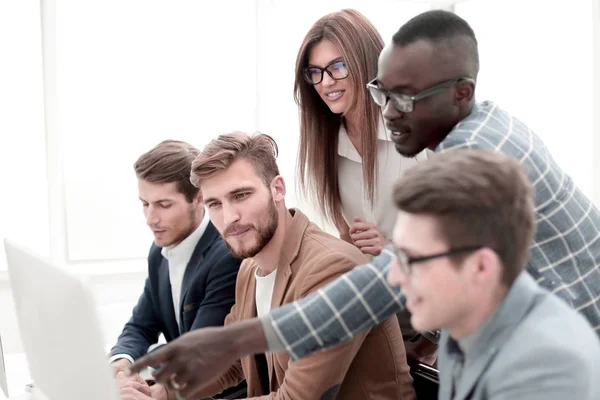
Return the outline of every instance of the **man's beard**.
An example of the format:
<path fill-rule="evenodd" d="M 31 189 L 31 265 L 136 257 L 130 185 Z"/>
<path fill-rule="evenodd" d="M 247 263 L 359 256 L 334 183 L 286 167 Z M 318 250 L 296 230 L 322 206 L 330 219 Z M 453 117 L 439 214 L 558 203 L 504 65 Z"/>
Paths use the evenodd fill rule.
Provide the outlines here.
<path fill-rule="evenodd" d="M 241 259 L 251 258 L 263 250 L 273 237 L 276 231 L 278 224 L 278 214 L 276 208 L 271 198 L 267 211 L 266 223 L 260 227 L 248 226 L 232 225 L 226 229 L 223 235 L 227 246 L 234 257 Z M 255 231 L 256 231 L 258 236 L 256 244 L 249 248 L 244 248 L 236 249 L 229 243 L 228 236 L 229 232 L 241 231 L 248 228 Z"/>

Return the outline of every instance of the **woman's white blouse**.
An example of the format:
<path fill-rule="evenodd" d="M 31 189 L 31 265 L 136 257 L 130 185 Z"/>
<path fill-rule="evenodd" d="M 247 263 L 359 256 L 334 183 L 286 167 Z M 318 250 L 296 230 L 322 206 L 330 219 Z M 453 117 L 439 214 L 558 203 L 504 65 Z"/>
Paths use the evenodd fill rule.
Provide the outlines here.
<path fill-rule="evenodd" d="M 378 226 L 381 233 L 391 240 L 397 212 L 394 205 L 392 195 L 394 186 L 399 177 L 409 168 L 427 159 L 427 150 L 412 158 L 403 157 L 396 151 L 394 143 L 390 138 L 390 134 L 380 119 L 377 144 L 377 162 L 378 166 L 377 183 L 373 207 L 370 206 L 362 173 L 362 158 L 350 140 L 343 123 L 339 130 L 338 149 L 338 162 L 339 192 L 341 197 L 343 217 L 351 228 L 354 222 L 354 217 L 359 217 L 367 222 L 375 222 Z"/>

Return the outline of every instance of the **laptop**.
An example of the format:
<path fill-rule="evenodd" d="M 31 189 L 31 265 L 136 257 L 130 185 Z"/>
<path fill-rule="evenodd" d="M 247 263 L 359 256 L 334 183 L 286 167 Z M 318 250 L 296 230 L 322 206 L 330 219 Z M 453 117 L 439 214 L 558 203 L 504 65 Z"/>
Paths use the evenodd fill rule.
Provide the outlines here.
<path fill-rule="evenodd" d="M 25 248 L 9 240 L 4 241 L 8 265 L 9 277 L 16 308 L 20 332 L 28 362 L 31 376 L 37 389 L 49 400 L 118 400 L 117 387 L 105 355 L 101 331 L 94 301 L 90 289 L 81 278 L 55 265 Z"/>

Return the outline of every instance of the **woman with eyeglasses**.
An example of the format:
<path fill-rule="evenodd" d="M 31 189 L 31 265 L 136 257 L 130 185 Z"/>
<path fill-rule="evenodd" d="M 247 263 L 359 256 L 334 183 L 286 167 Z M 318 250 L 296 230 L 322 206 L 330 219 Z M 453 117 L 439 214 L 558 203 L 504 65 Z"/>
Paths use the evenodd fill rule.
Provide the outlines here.
<path fill-rule="evenodd" d="M 367 18 L 355 10 L 346 9 L 323 16 L 314 24 L 305 37 L 297 55 L 294 92 L 300 112 L 300 136 L 298 162 L 299 182 L 301 191 L 316 203 L 322 215 L 338 229 L 341 238 L 358 247 L 364 254 L 375 256 L 390 242 L 396 214 L 392 201 L 392 187 L 402 172 L 418 161 L 413 158 L 405 158 L 398 154 L 383 123 L 380 109 L 369 94 L 365 84 L 376 76 L 378 56 L 384 45 L 382 38 Z"/>
<path fill-rule="evenodd" d="M 321 17 L 307 33 L 297 55 L 294 91 L 300 114 L 300 134 L 298 164 L 300 190 L 317 204 L 320 212 L 338 229 L 341 238 L 359 248 L 365 254 L 376 257 L 390 241 L 396 217 L 396 210 L 392 201 L 392 187 L 404 170 L 426 158 L 424 154 L 411 158 L 405 158 L 396 152 L 395 147 L 384 125 L 379 106 L 374 102 L 365 85 L 376 76 L 378 57 L 384 45 L 382 38 L 368 19 L 356 10 L 346 9 Z M 432 364 L 436 346 L 416 333 L 410 325 L 410 314 L 404 313 L 398 315 L 408 355 Z"/>

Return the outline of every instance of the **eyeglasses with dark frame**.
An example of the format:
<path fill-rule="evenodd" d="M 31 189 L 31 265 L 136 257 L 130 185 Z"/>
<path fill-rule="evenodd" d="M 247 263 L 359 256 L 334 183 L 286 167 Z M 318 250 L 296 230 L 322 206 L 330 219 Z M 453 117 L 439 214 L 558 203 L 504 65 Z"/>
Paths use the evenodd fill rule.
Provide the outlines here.
<path fill-rule="evenodd" d="M 339 60 L 328 64 L 325 68 L 321 68 L 316 66 L 310 66 L 303 68 L 303 77 L 309 84 L 314 85 L 321 83 L 325 72 L 334 80 L 342 80 L 348 77 L 349 73 L 347 69 L 344 61 Z"/>
<path fill-rule="evenodd" d="M 418 101 L 448 89 L 460 81 L 473 79 L 466 77 L 457 77 L 442 82 L 420 92 L 414 95 L 409 95 L 382 89 L 378 87 L 376 78 L 367 84 L 367 87 L 372 97 L 376 104 L 383 108 L 390 99 L 393 105 L 399 112 L 408 113 L 414 111 L 415 103 Z"/>
<path fill-rule="evenodd" d="M 394 251 L 397 258 L 398 264 L 403 274 L 408 276 L 412 275 L 413 269 L 412 264 L 420 263 L 438 258 L 449 257 L 479 250 L 485 246 L 478 245 L 474 246 L 468 246 L 452 249 L 445 252 L 436 254 L 418 257 L 410 257 L 402 250 L 394 246 Z"/>

